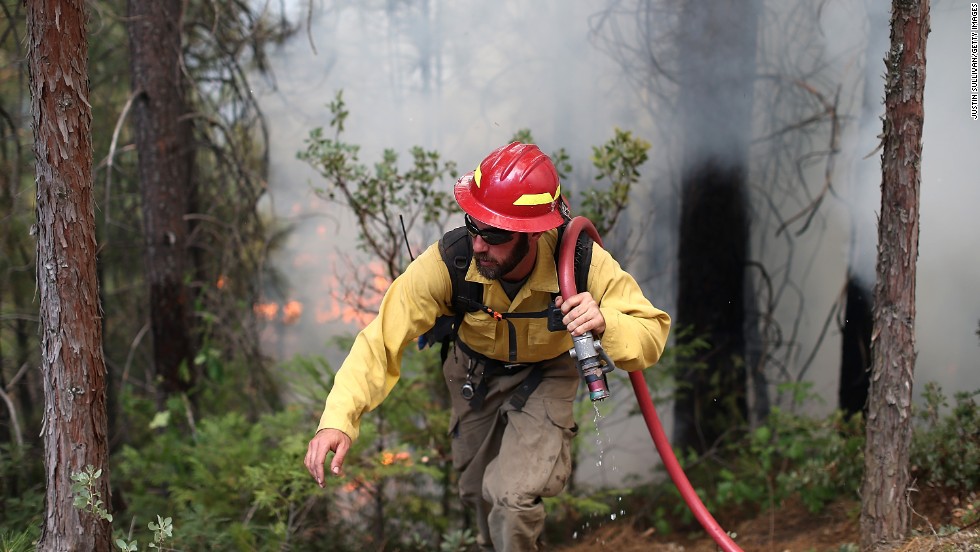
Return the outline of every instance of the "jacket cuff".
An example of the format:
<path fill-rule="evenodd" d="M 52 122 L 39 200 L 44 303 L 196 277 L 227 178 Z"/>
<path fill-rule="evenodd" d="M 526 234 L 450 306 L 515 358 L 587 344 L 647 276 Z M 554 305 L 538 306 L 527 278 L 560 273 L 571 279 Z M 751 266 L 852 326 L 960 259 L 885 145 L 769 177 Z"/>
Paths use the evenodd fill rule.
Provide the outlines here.
<path fill-rule="evenodd" d="M 353 442 L 359 437 L 359 424 L 354 423 L 342 416 L 332 415 L 329 411 L 325 410 L 322 415 L 319 424 L 317 428 L 317 432 L 323 429 L 331 428 L 341 431 L 350 437 Z"/>

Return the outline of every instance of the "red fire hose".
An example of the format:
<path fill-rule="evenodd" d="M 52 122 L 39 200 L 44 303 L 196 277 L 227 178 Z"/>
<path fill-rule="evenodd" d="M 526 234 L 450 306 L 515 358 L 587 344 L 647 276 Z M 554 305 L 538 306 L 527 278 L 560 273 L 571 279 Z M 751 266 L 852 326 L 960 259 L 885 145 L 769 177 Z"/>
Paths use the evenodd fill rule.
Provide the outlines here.
<path fill-rule="evenodd" d="M 642 371 L 634 371 L 628 373 L 640 409 L 656 448 L 669 475 L 697 520 L 724 552 L 743 551 L 720 526 L 703 504 L 681 468 L 664 431 L 651 399 Z M 575 244 L 582 231 L 586 231 L 595 242 L 602 245 L 598 232 L 590 220 L 584 217 L 574 217 L 567 226 L 560 248 L 558 273 L 560 291 L 564 300 L 577 293 L 574 275 Z"/>

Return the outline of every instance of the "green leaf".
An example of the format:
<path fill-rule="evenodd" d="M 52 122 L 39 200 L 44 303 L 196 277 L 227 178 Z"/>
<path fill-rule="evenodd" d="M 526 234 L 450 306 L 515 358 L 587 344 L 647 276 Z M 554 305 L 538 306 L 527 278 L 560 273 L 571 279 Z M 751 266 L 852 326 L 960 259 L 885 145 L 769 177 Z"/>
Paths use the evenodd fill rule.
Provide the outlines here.
<path fill-rule="evenodd" d="M 160 429 L 168 427 L 170 422 L 170 417 L 171 415 L 169 411 L 164 411 L 162 412 L 158 412 L 150 423 L 149 426 L 150 429 Z"/>

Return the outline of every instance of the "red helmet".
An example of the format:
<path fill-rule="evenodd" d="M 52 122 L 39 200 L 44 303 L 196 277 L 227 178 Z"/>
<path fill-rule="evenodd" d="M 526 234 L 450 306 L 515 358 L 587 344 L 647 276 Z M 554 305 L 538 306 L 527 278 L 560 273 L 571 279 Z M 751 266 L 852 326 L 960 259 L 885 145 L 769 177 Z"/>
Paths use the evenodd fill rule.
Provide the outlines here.
<path fill-rule="evenodd" d="M 506 230 L 522 232 L 540 232 L 549 230 L 562 224 L 567 219 L 567 207 L 561 195 L 561 187 L 556 169 L 550 158 L 535 145 L 515 142 L 492 151 L 474 171 L 463 175 L 454 186 L 455 198 L 463 210 L 472 217 L 486 224 Z"/>

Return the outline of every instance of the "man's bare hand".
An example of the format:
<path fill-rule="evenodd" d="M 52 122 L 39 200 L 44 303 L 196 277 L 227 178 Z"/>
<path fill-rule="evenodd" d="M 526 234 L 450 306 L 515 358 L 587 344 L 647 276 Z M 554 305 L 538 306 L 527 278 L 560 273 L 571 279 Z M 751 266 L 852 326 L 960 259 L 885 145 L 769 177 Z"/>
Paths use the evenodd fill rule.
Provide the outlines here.
<path fill-rule="evenodd" d="M 573 336 L 580 336 L 591 330 L 598 337 L 605 331 L 605 321 L 600 311 L 599 306 L 590 293 L 586 291 L 572 296 L 565 302 L 561 296 L 556 297 L 555 305 L 560 308 L 564 316 L 562 321 Z"/>
<path fill-rule="evenodd" d="M 352 440 L 347 434 L 337 429 L 326 428 L 319 431 L 310 442 L 305 459 L 305 464 L 308 470 L 320 487 L 324 488 L 324 465 L 326 457 L 329 452 L 335 452 L 329 468 L 332 473 L 338 476 L 342 474 L 342 467 L 345 457 L 351 446 Z"/>

